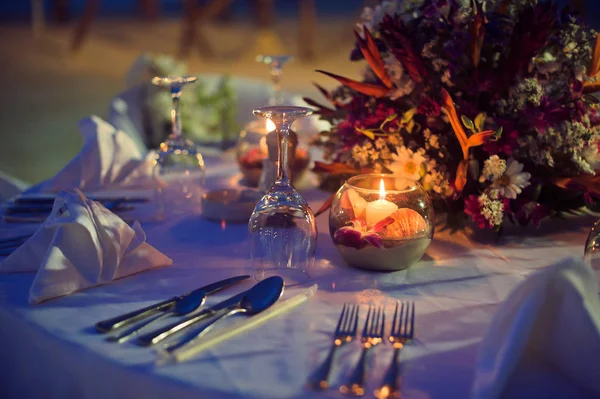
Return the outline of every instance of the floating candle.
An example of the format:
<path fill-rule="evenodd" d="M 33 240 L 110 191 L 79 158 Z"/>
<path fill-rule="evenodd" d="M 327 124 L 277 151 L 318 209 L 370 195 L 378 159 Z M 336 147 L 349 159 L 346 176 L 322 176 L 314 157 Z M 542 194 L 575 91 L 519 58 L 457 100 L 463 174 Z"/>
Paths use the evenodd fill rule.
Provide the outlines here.
<path fill-rule="evenodd" d="M 372 226 L 381 220 L 387 217 L 399 209 L 397 205 L 385 199 L 385 188 L 383 178 L 380 181 L 380 199 L 371 202 L 366 205 L 366 220 L 367 224 Z"/>

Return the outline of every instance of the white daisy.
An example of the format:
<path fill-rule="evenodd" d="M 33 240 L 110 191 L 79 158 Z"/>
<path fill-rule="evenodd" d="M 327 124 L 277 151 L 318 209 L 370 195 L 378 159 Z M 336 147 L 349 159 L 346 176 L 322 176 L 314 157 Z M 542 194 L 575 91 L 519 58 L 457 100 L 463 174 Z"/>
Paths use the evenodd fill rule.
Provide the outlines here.
<path fill-rule="evenodd" d="M 529 180 L 531 176 L 530 173 L 522 172 L 524 165 L 511 158 L 510 158 L 507 163 L 506 169 L 503 175 L 493 181 L 493 188 L 497 189 L 499 194 L 505 198 L 516 199 L 517 195 L 521 193 L 523 188 L 527 187 L 530 183 Z"/>
<path fill-rule="evenodd" d="M 417 181 L 420 179 L 422 166 L 426 159 L 420 152 L 414 152 L 403 145 L 402 147 L 396 147 L 396 154 L 392 154 L 391 159 L 392 157 L 393 162 L 387 165 L 388 169 L 397 175 L 413 181 Z"/>

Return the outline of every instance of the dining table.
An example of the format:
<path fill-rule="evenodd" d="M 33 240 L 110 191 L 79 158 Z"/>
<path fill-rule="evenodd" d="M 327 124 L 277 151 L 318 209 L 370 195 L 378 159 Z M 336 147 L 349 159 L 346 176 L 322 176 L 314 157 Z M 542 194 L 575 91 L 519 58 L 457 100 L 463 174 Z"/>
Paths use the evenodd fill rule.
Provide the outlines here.
<path fill-rule="evenodd" d="M 156 348 L 138 346 L 132 341 L 122 344 L 110 342 L 94 328 L 95 323 L 163 300 L 225 278 L 243 274 L 253 275 L 247 224 L 210 221 L 199 213 L 171 215 L 161 221 L 140 217 L 148 242 L 173 260 L 173 265 L 143 272 L 83 291 L 37 304 L 28 304 L 28 293 L 35 274 L 0 274 L 0 398 L 195 398 L 343 398 L 338 388 L 347 381 L 360 355 L 360 339 L 340 348 L 334 360 L 329 389 L 317 392 L 306 384 L 327 355 L 343 303 L 360 304 L 359 320 L 360 330 L 370 304 L 384 306 L 389 324 L 397 300 L 414 300 L 416 312 L 414 340 L 403 349 L 401 356 L 402 398 L 469 398 L 474 379 L 478 352 L 484 336 L 497 308 L 516 286 L 534 272 L 569 256 L 582 257 L 586 236 L 595 218 L 591 215 L 544 223 L 538 228 L 510 229 L 502 236 L 472 234 L 465 230 L 452 231 L 439 216 L 434 238 L 421 261 L 407 269 L 393 272 L 375 272 L 350 267 L 342 259 L 330 237 L 327 212 L 317 217 L 318 239 L 315 263 L 309 271 L 311 279 L 307 286 L 285 287 L 284 296 L 289 297 L 314 284 L 318 284 L 317 292 L 304 303 L 252 330 L 207 349 L 186 362 L 158 364 Z M 232 152 L 205 156 L 207 175 L 206 190 L 241 186 L 241 176 Z M 381 382 L 393 355 L 393 347 L 386 340 L 371 351 L 367 363 L 366 397 L 371 397 Z M 310 172 L 301 193 L 315 211 L 332 194 L 317 189 Z M 256 281 L 249 280 L 209 296 L 209 306 L 251 287 Z M 34 231 L 39 226 L 4 222 L 0 226 L 0 238 Z M 565 381 L 549 374 L 529 382 L 558 393 Z M 150 216 L 154 209 L 151 201 L 136 209 L 141 216 Z M 214 329 L 228 329 L 228 321 Z"/>

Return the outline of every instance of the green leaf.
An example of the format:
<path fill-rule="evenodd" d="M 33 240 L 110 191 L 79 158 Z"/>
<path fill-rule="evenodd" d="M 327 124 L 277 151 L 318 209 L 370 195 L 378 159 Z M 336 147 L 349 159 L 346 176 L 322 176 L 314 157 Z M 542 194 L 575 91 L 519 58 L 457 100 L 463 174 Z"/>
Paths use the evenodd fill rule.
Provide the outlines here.
<path fill-rule="evenodd" d="M 401 122 L 403 124 L 405 124 L 412 120 L 417 110 L 417 108 L 411 108 L 403 114 Z"/>
<path fill-rule="evenodd" d="M 389 115 L 381 124 L 379 129 L 382 131 L 383 131 L 386 124 L 397 118 L 397 114 L 392 114 L 394 115 Z"/>
<path fill-rule="evenodd" d="M 463 125 L 473 132 L 475 133 L 475 127 L 473 123 L 469 118 L 464 115 L 462 115 L 461 118 Z"/>
<path fill-rule="evenodd" d="M 368 137 L 372 140 L 376 139 L 375 138 L 375 133 L 367 129 L 356 128 L 357 131 L 363 134 Z"/>
<path fill-rule="evenodd" d="M 483 112 L 477 115 L 474 121 L 475 129 L 476 127 L 477 131 L 483 131 L 484 129 L 484 124 L 487 117 L 487 113 Z"/>
<path fill-rule="evenodd" d="M 491 140 L 495 141 L 498 141 L 502 135 L 503 133 L 503 127 L 500 127 L 494 134 L 491 139 Z"/>

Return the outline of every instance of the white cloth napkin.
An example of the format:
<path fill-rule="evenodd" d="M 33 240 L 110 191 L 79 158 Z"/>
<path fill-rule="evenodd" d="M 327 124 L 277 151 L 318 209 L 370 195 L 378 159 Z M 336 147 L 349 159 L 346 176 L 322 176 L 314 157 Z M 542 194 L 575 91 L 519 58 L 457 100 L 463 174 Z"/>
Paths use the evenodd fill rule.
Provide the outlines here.
<path fill-rule="evenodd" d="M 95 286 L 108 283 L 113 280 L 156 267 L 171 265 L 172 260 L 145 242 L 146 236 L 139 223 L 135 221 L 132 227 L 99 203 L 86 198 L 79 190 L 59 192 L 51 214 L 34 235 L 0 264 L 0 272 L 8 273 L 23 272 L 37 272 L 30 291 L 29 302 L 35 303 Z"/>
<path fill-rule="evenodd" d="M 487 332 L 480 349 L 472 395 L 473 399 L 516 398 L 600 398 L 600 302 L 597 283 L 593 271 L 581 260 L 567 259 L 531 276 L 514 289 L 498 310 Z"/>
<path fill-rule="evenodd" d="M 90 116 L 80 121 L 79 128 L 84 142 L 81 150 L 57 175 L 35 187 L 32 191 L 47 192 L 54 192 L 63 189 L 69 189 L 78 188 L 85 191 L 97 190 L 109 187 L 139 186 L 152 186 L 153 153 L 142 154 L 138 146 L 128 134 L 117 129 L 107 122 L 96 116 Z"/>

